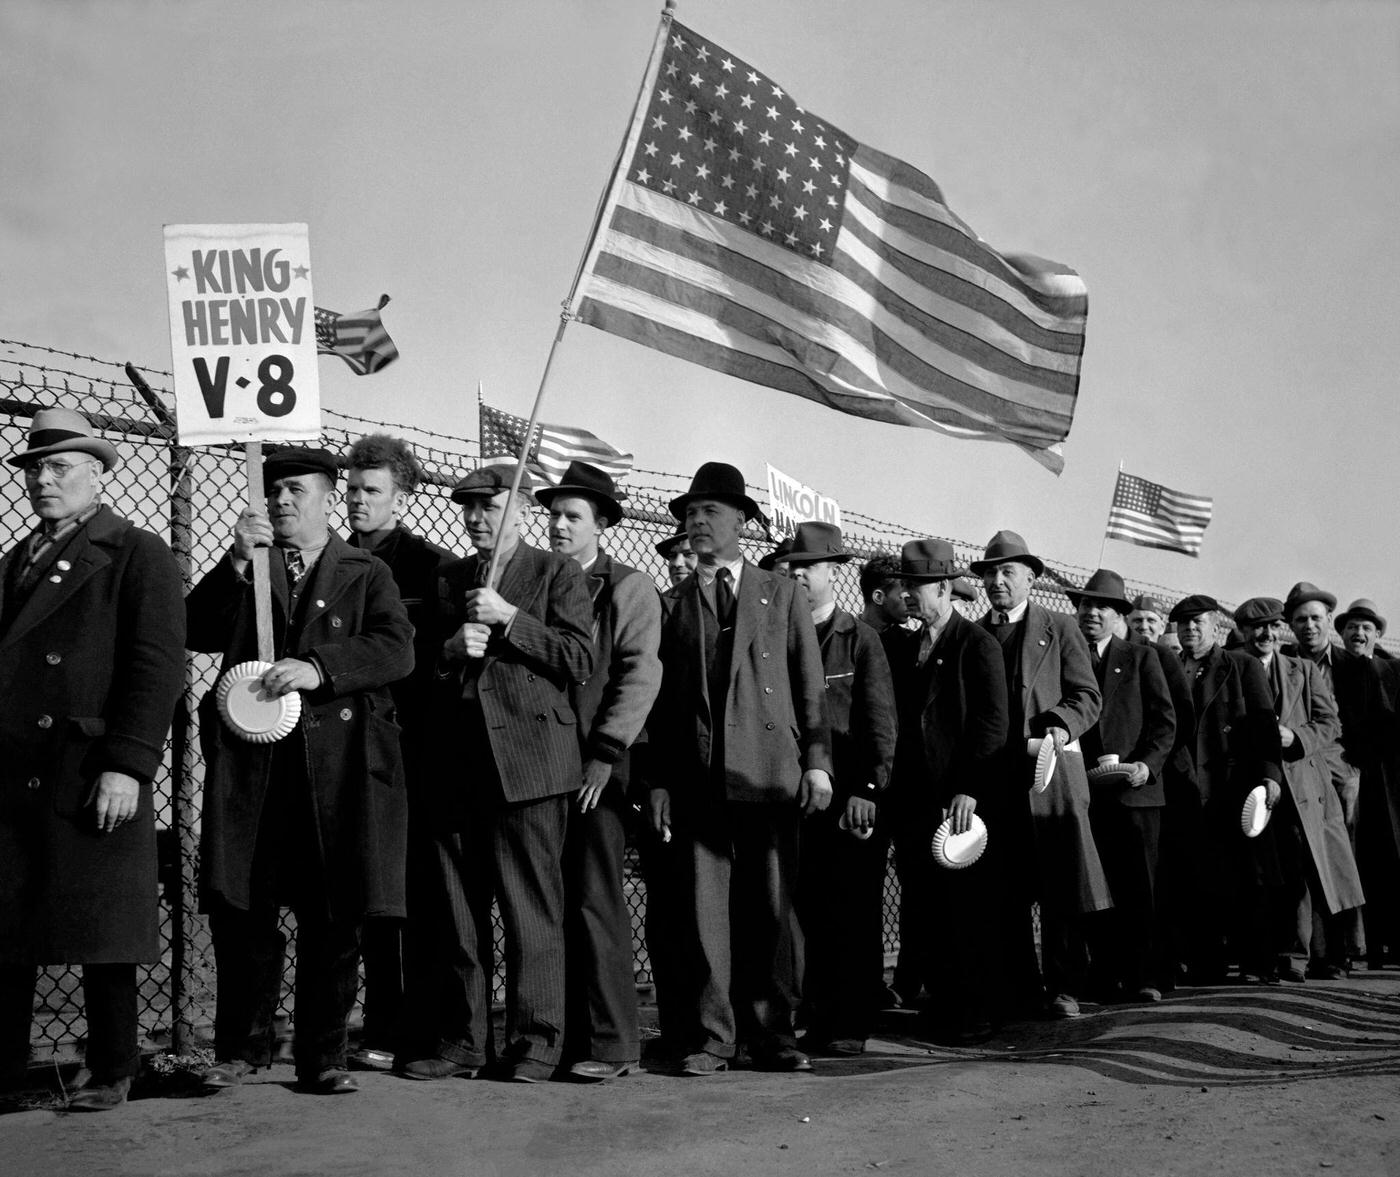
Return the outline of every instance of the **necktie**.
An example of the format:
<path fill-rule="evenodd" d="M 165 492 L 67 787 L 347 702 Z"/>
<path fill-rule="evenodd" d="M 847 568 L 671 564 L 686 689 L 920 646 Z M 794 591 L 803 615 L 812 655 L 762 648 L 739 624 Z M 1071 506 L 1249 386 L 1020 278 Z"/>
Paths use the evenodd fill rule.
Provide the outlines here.
<path fill-rule="evenodd" d="M 287 549 L 284 555 L 287 576 L 290 584 L 296 586 L 305 574 L 305 563 L 302 551 L 295 549 Z"/>
<path fill-rule="evenodd" d="M 716 614 L 722 628 L 732 628 L 734 618 L 735 598 L 731 582 L 732 574 L 728 568 L 722 567 L 716 572 Z"/>
<path fill-rule="evenodd" d="M 1005 626 L 1009 621 L 1009 614 L 1002 611 L 996 611 L 994 614 L 994 625 L 999 626 Z"/>

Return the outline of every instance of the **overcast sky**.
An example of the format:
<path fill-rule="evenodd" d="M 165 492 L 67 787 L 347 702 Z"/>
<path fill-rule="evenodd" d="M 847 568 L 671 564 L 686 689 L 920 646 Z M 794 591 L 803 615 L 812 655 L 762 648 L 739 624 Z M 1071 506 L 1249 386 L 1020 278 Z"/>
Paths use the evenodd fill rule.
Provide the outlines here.
<path fill-rule="evenodd" d="M 1059 479 L 1013 448 L 866 422 L 692 366 L 576 324 L 566 330 L 543 419 L 588 427 L 651 469 L 687 473 L 708 458 L 734 462 L 757 484 L 768 461 L 857 510 L 908 528 L 980 543 L 1009 526 L 1049 559 L 1095 566 L 1117 466 L 1217 501 L 1200 560 L 1110 542 L 1104 562 L 1131 577 L 1237 600 L 1310 579 L 1400 617 L 1395 423 L 1400 327 L 1400 4 L 1202 3 L 681 0 L 677 18 L 770 74 L 810 112 L 931 174 L 955 211 L 995 246 L 1071 264 L 1089 285 L 1090 309 L 1079 405 Z M 0 3 L 0 336 L 168 368 L 162 223 L 308 221 L 317 304 L 351 312 L 391 294 L 385 318 L 403 357 L 385 372 L 361 379 L 337 362 L 321 362 L 324 407 L 474 437 L 476 381 L 493 404 L 527 414 L 599 196 L 625 128 L 660 11 L 654 0 L 145 3 Z"/>

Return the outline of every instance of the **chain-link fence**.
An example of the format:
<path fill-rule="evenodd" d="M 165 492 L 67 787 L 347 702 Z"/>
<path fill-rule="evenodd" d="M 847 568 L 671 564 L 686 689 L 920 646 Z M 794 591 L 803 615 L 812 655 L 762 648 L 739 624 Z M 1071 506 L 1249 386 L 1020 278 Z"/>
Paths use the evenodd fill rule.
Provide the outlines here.
<path fill-rule="evenodd" d="M 234 521 L 246 499 L 242 447 L 189 449 L 175 444 L 167 373 L 146 369 L 156 394 L 137 394 L 117 362 L 0 339 L 0 455 L 21 450 L 34 410 L 54 406 L 78 409 L 118 448 L 123 463 L 108 479 L 104 498 L 118 513 L 168 539 L 188 587 L 228 551 Z M 161 863 L 162 958 L 141 972 L 141 1026 L 147 1039 L 185 1051 L 208 1033 L 213 1022 L 215 975 L 209 930 L 197 907 L 198 835 L 203 768 L 197 735 L 197 702 L 213 684 L 217 661 L 210 655 L 191 655 L 165 762 L 154 784 Z M 409 527 L 451 551 L 466 552 L 467 544 L 448 490 L 479 458 L 478 443 L 411 426 L 359 419 L 326 411 L 322 444 L 339 451 L 365 432 L 389 432 L 412 443 L 429 475 L 404 519 Z M 666 504 L 688 487 L 689 476 L 638 469 L 625 480 L 629 518 L 607 532 L 605 545 L 613 556 L 666 584 L 665 568 L 653 545 L 675 529 Z M 40 1052 L 73 1050 L 84 1036 L 77 970 L 55 966 L 43 974 L 36 1002 L 35 1043 Z M 842 522 L 849 548 L 861 558 L 897 550 L 912 532 L 848 510 Z M 634 955 L 638 985 L 650 984 L 650 968 L 641 934 L 646 887 L 631 855 L 625 892 L 633 913 Z M 17 474 L 0 504 L 0 540 L 7 549 L 34 526 Z M 1068 609 L 1063 587 L 1083 583 L 1090 570 L 1055 564 L 1037 584 L 1034 598 L 1051 609 Z M 892 869 L 887 878 L 883 924 L 887 953 L 898 949 L 898 884 Z M 859 560 L 840 568 L 837 597 L 843 607 L 860 612 Z M 746 551 L 755 560 L 772 545 L 756 529 L 745 536 Z M 981 555 L 980 545 L 951 541 L 963 565 Z M 529 541 L 545 547 L 544 512 L 535 513 Z M 1179 595 L 1157 586 L 1134 583 L 1130 592 L 1151 592 L 1171 601 Z M 283 1014 L 294 963 L 294 946 L 289 949 Z M 966 610 L 976 616 L 987 606 L 978 588 L 979 599 Z M 497 964 L 497 998 L 504 992 L 503 966 Z M 498 920 L 497 961 L 502 958 Z"/>

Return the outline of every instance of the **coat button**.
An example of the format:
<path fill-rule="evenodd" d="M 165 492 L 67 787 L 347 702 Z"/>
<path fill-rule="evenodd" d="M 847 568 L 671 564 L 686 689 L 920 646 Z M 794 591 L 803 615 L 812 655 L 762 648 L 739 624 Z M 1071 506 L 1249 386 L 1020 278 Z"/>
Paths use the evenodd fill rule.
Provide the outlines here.
<path fill-rule="evenodd" d="M 772 721 L 765 724 L 766 730 L 774 730 L 776 725 Z"/>
<path fill-rule="evenodd" d="M 323 599 L 318 599 L 314 602 L 317 608 L 324 608 L 326 603 Z"/>
<path fill-rule="evenodd" d="M 59 653 L 53 652 L 45 654 L 45 660 L 47 664 L 52 666 L 60 664 L 62 657 Z"/>
<path fill-rule="evenodd" d="M 333 616 L 330 620 L 330 625 L 334 628 L 341 628 L 343 624 L 341 618 L 337 616 Z"/>
<path fill-rule="evenodd" d="M 770 655 L 766 650 L 761 653 L 761 658 L 768 659 Z"/>
<path fill-rule="evenodd" d="M 46 714 L 41 714 L 36 721 L 39 728 L 44 729 L 48 729 L 52 727 L 53 721 L 52 717 Z"/>
<path fill-rule="evenodd" d="M 345 721 L 351 720 L 353 716 L 353 712 L 351 708 L 345 706 L 339 713 L 341 719 Z"/>
<path fill-rule="evenodd" d="M 764 693 L 771 695 L 773 692 L 773 688 L 769 687 L 764 687 Z"/>
<path fill-rule="evenodd" d="M 533 674 L 527 674 L 527 681 L 532 682 L 536 681 L 536 676 Z M 588 680 L 580 680 L 585 682 Z"/>
<path fill-rule="evenodd" d="M 767 598 L 760 598 L 760 604 L 765 606 L 769 603 Z"/>
<path fill-rule="evenodd" d="M 70 562 L 64 559 L 56 560 L 56 567 L 58 571 L 62 572 L 70 570 L 72 566 Z"/>
<path fill-rule="evenodd" d="M 535 717 L 537 721 L 542 723 L 546 721 L 546 715 L 543 713 L 538 713 Z"/>
<path fill-rule="evenodd" d="M 60 575 L 55 574 L 48 578 L 51 583 L 57 584 L 61 583 L 62 579 Z"/>
<path fill-rule="evenodd" d="M 27 783 L 27 787 L 31 790 L 36 790 L 40 788 L 40 779 L 36 777 L 30 777 Z"/>

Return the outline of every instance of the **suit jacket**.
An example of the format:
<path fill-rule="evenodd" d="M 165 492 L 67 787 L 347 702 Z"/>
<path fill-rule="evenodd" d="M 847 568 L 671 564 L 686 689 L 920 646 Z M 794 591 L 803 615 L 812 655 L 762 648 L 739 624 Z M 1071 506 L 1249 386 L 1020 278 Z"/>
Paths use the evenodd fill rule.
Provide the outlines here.
<path fill-rule="evenodd" d="M 665 748 L 666 779 L 655 781 L 691 802 L 718 800 L 711 789 L 712 768 L 722 779 L 722 797 L 736 801 L 778 801 L 795 799 L 803 771 L 817 769 L 833 772 L 830 731 L 825 710 L 825 682 L 819 647 L 809 611 L 794 582 L 745 562 L 737 591 L 735 629 L 724 712 L 723 763 L 711 766 L 714 736 L 705 661 L 704 627 L 716 625 L 714 613 L 703 597 L 698 573 L 662 600 L 664 614 L 661 643 L 662 685 L 648 730 L 658 768 Z"/>
<path fill-rule="evenodd" d="M 1041 737 L 1051 725 L 1066 729 L 1072 742 L 1081 738 L 1099 718 L 1101 699 L 1086 643 L 1072 615 L 1051 612 L 1032 601 L 1024 616 L 1020 660 L 1022 731 L 1010 731 L 1003 762 L 1007 792 L 1024 791 L 1034 829 L 1034 855 L 1025 860 L 1036 872 L 1035 887 L 1041 898 L 1083 913 L 1106 909 L 1113 904 L 1092 834 L 1088 813 L 1090 797 L 1083 755 L 1072 750 L 1058 757 L 1054 776 L 1043 794 L 1030 793 L 1032 766 L 1026 750 L 1027 737 Z M 993 628 L 990 612 L 979 623 L 991 633 Z"/>
<path fill-rule="evenodd" d="M 1281 752 L 1284 777 L 1332 915 L 1365 902 L 1337 791 L 1332 786 L 1329 764 L 1340 734 L 1335 704 L 1318 667 L 1309 659 L 1277 654 L 1280 687 L 1274 701 L 1279 724 L 1292 730 L 1295 741 Z"/>
<path fill-rule="evenodd" d="M 571 693 L 580 726 L 584 757 L 613 765 L 612 782 L 619 786 L 619 796 L 629 785 L 628 751 L 640 736 L 661 684 L 660 640 L 661 606 L 650 578 L 601 551 L 585 575 L 592 602 L 593 672 L 585 684 L 571 684 Z"/>
<path fill-rule="evenodd" d="M 174 558 L 163 541 L 103 507 L 60 548 L 41 556 L 41 576 L 0 639 L 0 838 L 0 963 L 145 962 L 158 959 L 157 862 L 152 780 L 160 769 L 166 735 L 184 678 L 182 585 Z M 137 817 L 111 833 L 97 834 L 91 802 L 98 775 L 105 771 L 124 771 L 141 783 Z M 0 594 L 18 554 L 18 544 L 0 560 Z"/>
<path fill-rule="evenodd" d="M 1142 762 L 1149 768 L 1149 780 L 1137 789 L 1122 782 L 1091 785 L 1096 800 L 1116 800 L 1130 807 L 1160 807 L 1165 803 L 1162 770 L 1173 743 L 1175 724 L 1173 704 L 1156 651 L 1113 636 L 1104 650 L 1103 663 L 1102 709 L 1097 723 L 1082 737 L 1088 763 L 1095 763 L 1101 754 L 1117 754 L 1123 762 Z"/>
<path fill-rule="evenodd" d="M 890 669 L 881 643 L 874 630 L 839 608 L 818 632 L 824 672 L 827 716 L 830 723 L 835 794 L 839 800 L 855 794 L 873 800 L 888 786 L 894 761 L 897 721 Z"/>
<path fill-rule="evenodd" d="M 1196 709 L 1194 737 L 1198 789 L 1203 804 L 1218 804 L 1238 810 L 1249 791 L 1267 779 L 1283 784 L 1280 762 L 1281 750 L 1270 688 L 1259 660 L 1235 651 L 1226 651 L 1216 646 L 1201 665 L 1199 688 L 1192 687 L 1200 702 Z"/>
<path fill-rule="evenodd" d="M 449 679 L 450 689 L 460 696 L 460 686 L 470 680 L 483 715 L 496 767 L 507 802 L 538 800 L 579 789 L 582 773 L 578 724 L 568 692 L 587 681 L 593 670 L 592 609 L 581 568 L 573 559 L 534 548 L 520 541 L 501 569 L 497 592 L 519 610 L 508 630 L 495 626 L 484 657 L 456 665 Z M 451 635 L 465 619 L 465 594 L 477 585 L 480 568 L 490 557 L 474 554 L 442 570 L 444 637 Z M 444 784 L 454 793 L 472 751 L 452 745 L 450 727 L 442 744 Z"/>
<path fill-rule="evenodd" d="M 301 742 L 317 832 L 314 846 L 332 919 L 403 915 L 407 809 L 398 726 L 389 687 L 413 671 L 413 631 L 386 563 L 331 534 L 302 591 L 299 626 L 289 626 L 289 597 L 283 551 L 273 547 L 268 556 L 275 655 L 315 661 L 326 676 L 322 686 L 303 693 L 299 727 L 287 740 Z M 206 909 L 220 902 L 246 909 L 255 847 L 272 773 L 300 751 L 293 744 L 251 744 L 229 730 L 217 713 L 215 689 L 200 704 L 200 736 L 206 762 L 201 833 L 201 896 Z M 258 657 L 252 581 L 237 574 L 227 555 L 208 571 L 186 598 L 189 649 L 222 654 L 221 671 Z"/>
<path fill-rule="evenodd" d="M 1163 766 L 1162 775 L 1164 801 L 1167 806 L 1199 807 L 1200 800 L 1196 785 L 1194 755 L 1195 731 L 1195 717 L 1192 691 L 1177 651 L 1162 642 L 1152 642 L 1133 634 L 1129 642 L 1151 649 L 1156 656 L 1168 688 L 1174 715 L 1174 728 L 1171 750 Z"/>

